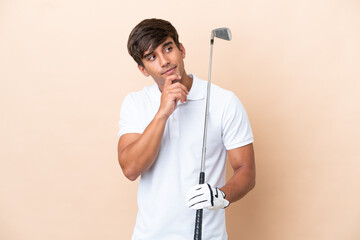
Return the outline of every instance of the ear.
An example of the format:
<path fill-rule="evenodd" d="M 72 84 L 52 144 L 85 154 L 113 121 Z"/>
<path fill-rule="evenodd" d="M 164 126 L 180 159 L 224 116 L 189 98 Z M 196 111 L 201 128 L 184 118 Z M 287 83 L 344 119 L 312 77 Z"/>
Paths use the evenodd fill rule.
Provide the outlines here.
<path fill-rule="evenodd" d="M 183 44 L 180 43 L 180 49 L 179 49 L 183 58 L 184 59 L 186 55 L 186 52 L 184 47 Z"/>
<path fill-rule="evenodd" d="M 138 69 L 140 70 L 143 75 L 147 77 L 150 76 L 150 75 L 145 68 L 146 67 L 141 66 L 143 65 L 138 65 Z"/>

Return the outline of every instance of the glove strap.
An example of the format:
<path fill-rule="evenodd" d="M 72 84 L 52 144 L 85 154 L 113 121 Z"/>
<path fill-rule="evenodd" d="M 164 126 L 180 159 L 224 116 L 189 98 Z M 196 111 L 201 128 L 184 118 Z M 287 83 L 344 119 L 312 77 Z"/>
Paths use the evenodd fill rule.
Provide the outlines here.
<path fill-rule="evenodd" d="M 211 196 L 210 202 L 211 200 L 211 206 L 214 206 L 214 198 L 212 189 L 210 185 L 208 184 L 207 184 L 209 188 L 210 192 L 210 198 Z"/>
<path fill-rule="evenodd" d="M 228 207 L 230 204 L 230 202 L 226 199 L 225 199 L 226 195 L 223 191 L 218 188 L 215 189 L 222 194 L 224 200 L 226 200 L 228 203 L 228 205 L 224 207 L 224 209 Z"/>

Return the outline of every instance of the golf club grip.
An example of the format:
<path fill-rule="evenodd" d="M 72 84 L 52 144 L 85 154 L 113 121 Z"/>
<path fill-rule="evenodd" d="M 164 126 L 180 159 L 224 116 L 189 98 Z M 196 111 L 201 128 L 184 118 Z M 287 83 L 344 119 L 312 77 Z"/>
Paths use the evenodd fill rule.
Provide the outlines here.
<path fill-rule="evenodd" d="M 196 212 L 195 228 L 194 235 L 194 240 L 201 240 L 202 238 L 202 223 L 203 213 L 203 209 L 198 209 Z M 204 184 L 205 180 L 205 174 L 204 172 L 200 172 L 199 180 L 199 184 Z"/>
<path fill-rule="evenodd" d="M 194 240 L 201 240 L 202 238 L 202 223 L 203 213 L 203 209 L 198 209 L 196 212 L 195 230 L 194 235 Z"/>

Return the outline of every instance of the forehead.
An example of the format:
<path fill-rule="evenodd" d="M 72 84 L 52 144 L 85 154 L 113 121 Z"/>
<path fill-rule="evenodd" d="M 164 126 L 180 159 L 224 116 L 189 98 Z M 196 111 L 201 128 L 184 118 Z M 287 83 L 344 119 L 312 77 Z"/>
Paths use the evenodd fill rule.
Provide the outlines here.
<path fill-rule="evenodd" d="M 161 50 L 164 46 L 164 45 L 168 46 L 166 45 L 174 44 L 174 40 L 170 37 L 167 37 L 163 42 L 156 46 L 150 45 L 150 46 L 143 54 L 143 56 L 148 55 L 148 54 L 153 52 L 159 49 Z"/>

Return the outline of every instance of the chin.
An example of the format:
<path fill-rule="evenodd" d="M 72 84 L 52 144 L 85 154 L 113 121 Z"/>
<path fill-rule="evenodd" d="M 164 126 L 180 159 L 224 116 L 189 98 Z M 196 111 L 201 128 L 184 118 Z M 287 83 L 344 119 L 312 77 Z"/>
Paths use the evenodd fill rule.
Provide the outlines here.
<path fill-rule="evenodd" d="M 153 76 L 154 81 L 159 85 L 164 85 L 165 83 L 165 78 L 154 78 Z"/>

